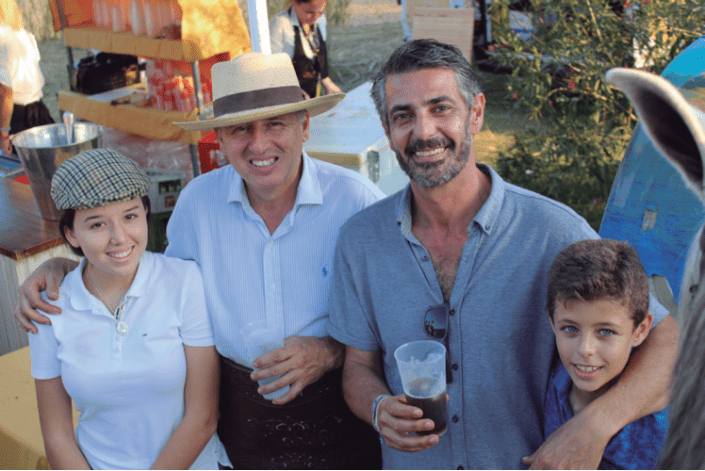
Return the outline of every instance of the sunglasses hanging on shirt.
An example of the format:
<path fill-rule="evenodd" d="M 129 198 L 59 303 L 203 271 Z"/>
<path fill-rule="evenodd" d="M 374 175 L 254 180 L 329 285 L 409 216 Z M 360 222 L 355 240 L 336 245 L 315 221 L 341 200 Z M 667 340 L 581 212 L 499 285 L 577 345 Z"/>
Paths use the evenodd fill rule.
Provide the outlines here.
<path fill-rule="evenodd" d="M 446 377 L 447 383 L 452 383 L 452 372 L 450 358 L 450 350 L 448 340 L 449 314 L 449 303 L 446 302 L 440 305 L 430 307 L 426 312 L 424 318 L 424 330 L 426 334 L 435 339 L 441 340 L 446 348 Z"/>

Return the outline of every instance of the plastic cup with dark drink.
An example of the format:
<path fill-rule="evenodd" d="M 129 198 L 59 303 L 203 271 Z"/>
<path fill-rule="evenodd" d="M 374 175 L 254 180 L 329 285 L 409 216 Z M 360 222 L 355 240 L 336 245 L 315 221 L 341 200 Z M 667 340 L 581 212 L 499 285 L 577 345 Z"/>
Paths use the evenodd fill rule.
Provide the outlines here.
<path fill-rule="evenodd" d="M 415 432 L 419 435 L 435 434 L 441 436 L 446 430 L 446 370 L 445 366 L 446 352 L 444 345 L 438 342 L 430 340 L 408 342 L 397 348 L 394 355 L 397 362 L 403 388 L 408 404 L 420 408 L 423 412 L 423 418 L 432 419 L 435 425 L 434 430 L 419 432 Z"/>

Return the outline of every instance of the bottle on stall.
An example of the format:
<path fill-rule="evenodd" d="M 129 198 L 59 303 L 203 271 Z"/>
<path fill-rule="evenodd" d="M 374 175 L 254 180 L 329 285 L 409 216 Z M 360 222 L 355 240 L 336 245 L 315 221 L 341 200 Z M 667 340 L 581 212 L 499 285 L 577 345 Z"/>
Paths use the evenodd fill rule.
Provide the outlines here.
<path fill-rule="evenodd" d="M 159 0 L 154 0 L 155 9 L 157 12 L 158 23 L 158 27 L 160 30 L 171 22 L 170 19 L 170 10 L 168 5 L 166 2 Z"/>
<path fill-rule="evenodd" d="M 130 14 L 132 30 L 133 34 L 138 35 L 142 35 L 146 34 L 146 29 L 144 17 L 144 10 L 142 2 L 139 0 L 130 0 Z"/>
<path fill-rule="evenodd" d="M 177 24 L 181 24 L 182 20 L 183 13 L 178 0 L 170 0 L 169 5 L 171 13 L 171 22 Z"/>
<path fill-rule="evenodd" d="M 103 26 L 107 28 L 112 28 L 112 18 L 111 9 L 109 4 L 107 0 L 101 0 L 101 13 L 103 21 Z"/>
<path fill-rule="evenodd" d="M 161 26 L 159 23 L 159 17 L 158 10 L 155 4 L 150 0 L 144 0 L 143 4 L 144 10 L 145 25 L 146 31 L 147 36 L 154 37 L 158 37 L 161 33 Z"/>
<path fill-rule="evenodd" d="M 102 27 L 102 15 L 100 3 L 100 0 L 93 0 L 92 4 L 93 14 L 93 18 L 96 25 L 97 26 Z"/>
<path fill-rule="evenodd" d="M 102 27 L 111 27 L 111 12 L 110 12 L 107 4 L 107 0 L 94 0 L 93 5 L 94 20 L 97 26 Z"/>
<path fill-rule="evenodd" d="M 110 0 L 110 6 L 113 32 L 122 32 L 130 29 L 129 5 L 126 1 L 118 0 Z"/>

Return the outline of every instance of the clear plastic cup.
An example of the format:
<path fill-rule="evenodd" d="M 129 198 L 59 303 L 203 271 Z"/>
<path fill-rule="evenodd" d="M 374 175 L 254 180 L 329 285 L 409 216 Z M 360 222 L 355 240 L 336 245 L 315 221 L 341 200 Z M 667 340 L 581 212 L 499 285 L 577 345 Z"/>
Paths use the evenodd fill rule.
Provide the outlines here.
<path fill-rule="evenodd" d="M 242 335 L 248 354 L 249 361 L 252 362 L 257 358 L 271 351 L 284 347 L 284 338 L 278 328 L 267 327 L 266 321 L 257 321 L 241 328 L 240 333 Z M 276 399 L 285 395 L 289 390 L 289 385 L 286 386 L 276 391 L 264 395 L 264 399 L 271 400 Z M 264 386 L 274 381 L 282 375 L 277 376 L 258 381 L 260 386 Z"/>
<path fill-rule="evenodd" d="M 447 423 L 446 410 L 446 351 L 444 345 L 438 342 L 429 340 L 408 342 L 397 348 L 394 355 L 397 363 L 403 388 L 408 404 L 420 408 L 423 412 L 423 417 L 433 420 L 435 425 L 433 430 L 420 432 L 416 432 L 417 435 L 427 435 L 431 434 L 442 435 L 446 430 Z"/>

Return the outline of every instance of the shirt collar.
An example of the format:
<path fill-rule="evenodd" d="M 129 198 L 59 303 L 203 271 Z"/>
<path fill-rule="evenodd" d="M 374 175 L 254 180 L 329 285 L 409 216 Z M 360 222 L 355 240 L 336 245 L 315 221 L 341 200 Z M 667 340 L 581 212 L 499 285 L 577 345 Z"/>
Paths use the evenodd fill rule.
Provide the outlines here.
<path fill-rule="evenodd" d="M 553 384 L 558 394 L 559 400 L 563 402 L 564 404 L 568 404 L 568 397 L 572 383 L 572 380 L 564 366 L 560 364 L 555 367 L 555 373 L 553 379 Z"/>
<path fill-rule="evenodd" d="M 495 222 L 499 216 L 504 196 L 504 182 L 501 178 L 490 166 L 481 163 L 477 163 L 477 168 L 491 178 L 491 192 L 487 200 L 472 221 L 486 234 L 490 234 Z M 411 197 L 412 195 L 411 186 L 410 184 L 405 187 L 398 202 L 397 215 L 397 223 L 400 227 L 404 236 L 408 239 L 416 240 L 411 231 L 412 220 L 411 213 Z M 469 234 L 472 227 L 468 227 Z"/>
<path fill-rule="evenodd" d="M 323 202 L 322 190 L 318 179 L 315 161 L 303 150 L 303 172 L 298 186 L 296 199 L 294 209 L 301 205 L 321 205 Z M 233 172 L 232 183 L 228 195 L 227 203 L 238 202 L 244 207 L 251 208 L 242 178 L 230 165 L 228 171 Z"/>
<path fill-rule="evenodd" d="M 87 260 L 84 256 L 79 264 L 79 266 L 67 275 L 62 288 L 65 286 L 69 294 L 70 302 L 73 309 L 78 310 L 89 310 L 99 308 L 99 306 L 103 306 L 102 302 L 90 293 L 83 282 L 82 275 Z M 128 297 L 140 297 L 147 293 L 150 280 L 148 274 L 151 271 L 148 266 L 153 264 L 153 254 L 149 252 L 145 251 L 141 258 L 136 275 L 132 283 L 125 296 Z"/>

